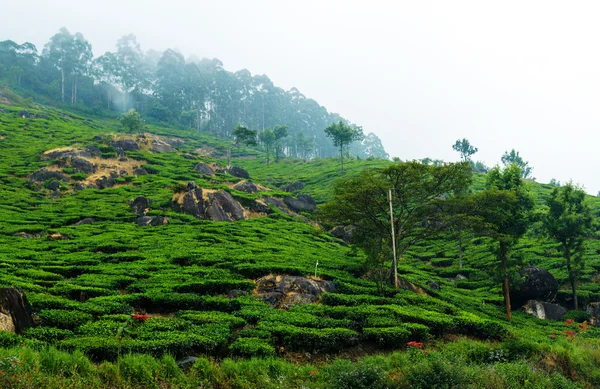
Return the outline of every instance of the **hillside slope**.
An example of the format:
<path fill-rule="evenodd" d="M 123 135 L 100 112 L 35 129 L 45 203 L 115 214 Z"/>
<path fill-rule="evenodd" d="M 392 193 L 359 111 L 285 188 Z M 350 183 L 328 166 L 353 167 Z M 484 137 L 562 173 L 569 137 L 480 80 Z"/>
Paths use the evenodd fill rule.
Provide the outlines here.
<path fill-rule="evenodd" d="M 537 382 L 592 387 L 600 382 L 594 370 L 600 355 L 590 353 L 597 345 L 598 330 L 587 326 L 574 341 L 561 334 L 569 329 L 563 322 L 543 321 L 517 311 L 511 324 L 504 322 L 499 283 L 493 280 L 495 263 L 492 245 L 483 238 L 472 238 L 466 247 L 464 269 L 457 268 L 457 244 L 446 236 L 420 242 L 408 254 L 399 267 L 406 289 L 378 294 L 374 283 L 363 277 L 363 254 L 319 228 L 306 209 L 292 206 L 302 193 L 311 195 L 317 204 L 326 201 L 338 176 L 337 160 L 287 161 L 266 166 L 262 153 L 245 149 L 232 162 L 248 171 L 250 180 L 232 175 L 226 168 L 223 140 L 198 132 L 150 126 L 144 136 L 124 134 L 113 119 L 81 116 L 44 106 L 0 106 L 0 285 L 21 287 L 30 302 L 39 325 L 17 336 L 4 336 L 4 348 L 22 343 L 31 350 L 53 347 L 73 353 L 81 351 L 95 362 L 113 361 L 130 352 L 156 356 L 277 357 L 302 363 L 327 361 L 331 355 L 356 357 L 405 349 L 408 342 L 424 342 L 435 349 L 430 360 L 418 349 L 377 363 L 379 376 L 399 387 L 432 387 L 411 380 L 410 364 L 434 364 L 443 356 L 451 355 L 466 366 L 475 363 L 495 372 L 500 383 L 522 374 Z M 533 236 L 525 238 L 517 249 L 527 263 L 547 268 L 564 285 L 566 278 L 561 259 L 550 243 Z M 582 276 L 581 297 L 585 302 L 600 301 L 600 289 L 595 281 L 600 266 L 598 240 L 588 244 L 588 266 Z M 294 379 L 291 370 L 284 370 L 288 380 L 317 387 L 331 387 L 327 374 L 311 383 L 310 368 Z M 346 176 L 391 163 L 382 160 L 352 160 L 348 164 Z M 291 194 L 283 191 L 285 185 L 301 180 L 306 187 Z M 551 188 L 531 183 L 541 202 Z M 557 357 L 553 366 L 538 358 L 541 352 Z M 197 165 L 211 167 L 215 174 L 201 174 Z M 249 181 L 256 185 L 256 191 L 239 189 Z M 481 187 L 484 176 L 475 176 L 474 188 Z M 583 363 L 578 352 L 592 356 Z M 441 342 L 465 338 L 454 345 Z M 394 367 L 394 358 L 404 363 Z"/>

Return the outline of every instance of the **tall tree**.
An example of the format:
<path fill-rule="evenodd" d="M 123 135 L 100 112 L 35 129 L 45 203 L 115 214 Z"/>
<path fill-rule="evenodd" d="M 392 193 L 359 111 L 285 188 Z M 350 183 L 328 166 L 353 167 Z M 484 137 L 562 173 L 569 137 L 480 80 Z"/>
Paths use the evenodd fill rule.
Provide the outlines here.
<path fill-rule="evenodd" d="M 457 140 L 455 144 L 452 146 L 453 150 L 459 152 L 463 161 L 469 161 L 472 155 L 474 155 L 478 150 L 477 148 L 471 145 L 469 141 L 465 138 L 461 139 L 463 140 Z"/>
<path fill-rule="evenodd" d="M 267 160 L 267 164 L 271 163 L 270 162 L 270 150 L 272 146 L 276 139 L 275 136 L 274 132 L 270 128 L 266 128 L 260 133 L 259 137 L 261 142 L 265 147 L 266 148 Z"/>
<path fill-rule="evenodd" d="M 344 156 L 344 147 L 346 147 L 353 142 L 358 140 L 362 140 L 364 136 L 363 133 L 362 128 L 345 124 L 341 119 L 339 122 L 332 124 L 325 129 L 325 134 L 333 140 L 334 146 L 339 147 L 341 166 L 341 172 L 344 172 L 343 158 Z"/>
<path fill-rule="evenodd" d="M 61 101 L 65 102 L 65 79 L 74 65 L 73 44 L 73 38 L 67 29 L 63 27 L 59 32 L 51 37 L 49 42 L 44 46 L 43 55 L 48 58 L 56 68 L 60 71 L 61 79 Z"/>
<path fill-rule="evenodd" d="M 85 39 L 81 33 L 76 33 L 73 37 L 73 47 L 72 51 L 73 59 L 73 65 L 71 75 L 72 79 L 71 86 L 71 104 L 77 103 L 78 81 L 79 76 L 84 76 L 90 73 L 93 56 L 91 44 Z"/>
<path fill-rule="evenodd" d="M 276 125 L 273 130 L 274 135 L 275 139 L 274 143 L 275 153 L 275 162 L 279 162 L 282 157 L 283 153 L 283 139 L 289 136 L 288 127 L 284 125 Z"/>
<path fill-rule="evenodd" d="M 127 109 L 127 97 L 136 90 L 141 92 L 147 86 L 152 83 L 151 76 L 145 69 L 143 63 L 143 53 L 136 38 L 133 34 L 122 36 L 117 42 L 117 50 L 115 56 L 117 66 L 114 70 L 116 71 L 116 77 L 122 93 L 123 110 Z"/>
<path fill-rule="evenodd" d="M 342 181 L 335 185 L 332 200 L 324 205 L 322 212 L 326 218 L 336 223 L 354 227 L 356 243 L 368 253 L 376 254 L 375 258 L 370 259 L 377 261 L 380 268 L 395 244 L 399 259 L 416 242 L 429 235 L 439 232 L 444 216 L 438 203 L 453 193 L 462 191 L 470 184 L 470 167 L 468 163 L 447 164 L 440 166 L 431 166 L 414 161 L 395 164 L 380 170 L 368 170 L 357 176 Z M 392 191 L 393 227 L 393 236 L 391 227 L 389 197 L 390 190 Z M 397 263 L 392 262 L 392 271 L 396 273 Z"/>
<path fill-rule="evenodd" d="M 486 190 L 475 197 L 481 203 L 493 205 L 485 207 L 479 207 L 482 217 L 491 228 L 486 228 L 484 233 L 497 241 L 498 245 L 497 257 L 499 261 L 506 315 L 507 320 L 511 320 L 511 310 L 509 276 L 509 264 L 511 248 L 515 245 L 519 238 L 523 236 L 528 227 L 534 202 L 528 186 L 523 180 L 521 171 L 517 164 L 513 163 L 502 170 L 498 167 L 491 169 L 487 177 Z"/>
<path fill-rule="evenodd" d="M 245 127 L 238 124 L 232 133 L 235 140 L 235 144 L 238 148 L 238 153 L 241 145 L 244 144 L 247 146 L 256 145 L 257 143 L 257 130 L 251 130 Z"/>
<path fill-rule="evenodd" d="M 527 178 L 531 177 L 532 172 L 533 168 L 529 166 L 528 161 L 524 161 L 519 154 L 519 152 L 512 149 L 509 154 L 508 150 L 502 155 L 501 160 L 504 166 L 510 165 L 514 163 L 518 166 L 521 171 L 523 178 Z"/>
<path fill-rule="evenodd" d="M 575 309 L 579 309 L 576 289 L 576 284 L 580 271 L 583 267 L 583 250 L 585 238 L 592 234 L 594 228 L 592 211 L 585 200 L 585 191 L 570 182 L 564 186 L 554 188 L 546 202 L 548 210 L 543 219 L 543 224 L 549 237 L 556 241 L 565 261 Z"/>

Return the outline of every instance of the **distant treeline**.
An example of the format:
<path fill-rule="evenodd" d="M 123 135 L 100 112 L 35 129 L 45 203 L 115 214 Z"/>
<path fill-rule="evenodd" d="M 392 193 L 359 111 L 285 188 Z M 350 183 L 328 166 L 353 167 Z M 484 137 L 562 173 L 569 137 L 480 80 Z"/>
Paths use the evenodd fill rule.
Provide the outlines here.
<path fill-rule="evenodd" d="M 277 125 L 287 125 L 289 134 L 285 141 L 285 152 L 287 156 L 308 158 L 333 156 L 338 152 L 323 131 L 330 124 L 344 119 L 303 95 L 295 88 L 286 91 L 278 87 L 265 75 L 253 75 L 246 69 L 233 73 L 225 70 L 218 59 L 202 59 L 192 56 L 186 59 L 178 51 L 170 49 L 163 52 L 151 50 L 143 52 L 134 35 L 126 35 L 118 40 L 115 52 L 107 52 L 94 59 L 91 45 L 80 33 L 72 34 L 64 27 L 52 37 L 40 53 L 32 43 L 18 44 L 9 40 L 0 42 L 0 81 L 28 96 L 43 98 L 52 103 L 101 114 L 107 111 L 124 112 L 133 107 L 148 119 L 177 126 L 211 132 L 220 137 L 229 137 L 238 123 L 259 132 Z M 388 157 L 379 138 L 371 132 L 363 141 L 350 147 L 350 153 L 362 157 Z"/>

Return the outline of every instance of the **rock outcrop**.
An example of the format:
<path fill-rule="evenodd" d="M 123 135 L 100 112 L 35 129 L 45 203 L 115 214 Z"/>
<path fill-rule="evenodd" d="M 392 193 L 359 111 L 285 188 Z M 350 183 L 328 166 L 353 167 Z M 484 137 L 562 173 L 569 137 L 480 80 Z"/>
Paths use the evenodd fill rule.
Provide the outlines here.
<path fill-rule="evenodd" d="M 294 182 L 289 184 L 282 189 L 286 192 L 295 192 L 303 189 L 306 186 L 300 181 L 296 181 Z"/>
<path fill-rule="evenodd" d="M 51 171 L 46 168 L 42 168 L 31 175 L 30 180 L 31 183 L 42 182 L 53 179 L 59 181 L 68 182 L 70 178 L 66 175 L 57 171 Z"/>
<path fill-rule="evenodd" d="M 339 239 L 342 239 L 344 242 L 349 243 L 351 242 L 353 234 L 353 228 L 350 226 L 338 226 L 334 228 L 329 232 L 333 235 L 333 236 Z"/>
<path fill-rule="evenodd" d="M 71 165 L 74 171 L 77 172 L 81 172 L 87 174 L 91 174 L 95 172 L 96 170 L 96 166 L 92 163 L 85 159 L 81 157 L 75 157 L 71 158 Z"/>
<path fill-rule="evenodd" d="M 202 175 L 212 176 L 216 175 L 213 169 L 208 164 L 201 162 L 199 162 L 194 166 L 193 170 L 197 172 Z"/>
<path fill-rule="evenodd" d="M 555 297 L 558 290 L 558 283 L 552 274 L 545 269 L 534 267 L 527 267 L 520 272 L 524 277 L 524 281 L 519 287 L 511 289 L 511 300 L 515 306 L 520 306 L 531 300 L 536 300 L 549 302 L 554 300 Z"/>
<path fill-rule="evenodd" d="M 288 308 L 294 305 L 312 303 L 318 302 L 322 292 L 335 292 L 335 285 L 332 281 L 314 280 L 306 277 L 294 276 L 267 276 L 256 280 L 257 286 L 255 292 L 261 299 L 273 307 L 280 308 Z"/>
<path fill-rule="evenodd" d="M 152 140 L 151 149 L 152 152 L 175 152 L 176 150 L 169 144 L 163 141 L 157 139 L 153 139 L 155 140 Z"/>
<path fill-rule="evenodd" d="M 113 187 L 115 185 L 115 181 L 113 177 L 109 176 L 107 177 L 102 177 L 96 180 L 95 183 L 97 188 L 100 189 L 104 189 Z"/>
<path fill-rule="evenodd" d="M 25 295 L 20 289 L 14 288 L 0 288 L 0 330 L 3 330 L 19 334 L 34 324 L 32 316 L 32 310 Z"/>
<path fill-rule="evenodd" d="M 286 197 L 283 202 L 293 211 L 298 213 L 303 212 L 313 212 L 316 208 L 316 204 L 314 200 L 310 195 L 306 194 L 302 194 L 297 196 L 297 200 L 290 197 Z"/>
<path fill-rule="evenodd" d="M 218 221 L 233 221 L 247 219 L 243 208 L 227 191 L 216 191 L 204 190 L 196 186 L 195 182 L 191 182 L 187 185 L 185 193 L 176 193 L 173 198 L 173 208 L 178 211 L 191 215 L 199 219 Z"/>
<path fill-rule="evenodd" d="M 249 173 L 244 169 L 240 167 L 234 166 L 233 166 L 229 168 L 228 173 L 233 176 L 241 178 L 248 179 L 250 178 Z"/>
<path fill-rule="evenodd" d="M 116 140 L 112 142 L 112 146 L 116 148 L 119 148 L 125 151 L 138 151 L 139 147 L 135 141 L 133 140 L 121 139 L 123 140 Z"/>
<path fill-rule="evenodd" d="M 91 224 L 95 223 L 95 220 L 92 218 L 91 218 L 87 217 L 89 218 L 85 218 L 73 224 L 73 226 L 77 226 Z"/>
<path fill-rule="evenodd" d="M 154 226 L 165 225 L 169 224 L 169 220 L 167 217 L 157 216 L 141 216 L 136 219 L 136 224 L 140 226 Z"/>
<path fill-rule="evenodd" d="M 145 215 L 148 210 L 150 209 L 151 202 L 152 201 L 144 196 L 138 196 L 130 203 L 130 207 L 133 212 L 139 215 Z"/>
<path fill-rule="evenodd" d="M 588 304 L 586 310 L 587 312 L 590 316 L 590 324 L 594 326 L 600 326 L 600 302 L 593 302 Z"/>
<path fill-rule="evenodd" d="M 567 309 L 557 304 L 549 303 L 541 301 L 534 300 L 530 300 L 523 306 L 523 310 L 527 313 L 532 315 L 540 319 L 561 320 L 563 316 L 567 313 Z"/>
<path fill-rule="evenodd" d="M 249 181 L 244 181 L 235 185 L 234 188 L 236 190 L 245 192 L 250 193 L 255 193 L 259 191 L 258 187 L 253 183 Z"/>

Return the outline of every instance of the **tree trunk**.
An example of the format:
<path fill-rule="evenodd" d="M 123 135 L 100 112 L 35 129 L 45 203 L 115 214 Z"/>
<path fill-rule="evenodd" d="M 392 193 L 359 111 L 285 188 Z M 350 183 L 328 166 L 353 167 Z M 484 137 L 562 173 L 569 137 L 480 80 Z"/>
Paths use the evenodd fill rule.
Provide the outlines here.
<path fill-rule="evenodd" d="M 341 172 L 344 173 L 343 156 L 343 142 L 340 146 L 340 151 L 341 167 Z"/>
<path fill-rule="evenodd" d="M 459 269 L 462 269 L 463 265 L 463 252 L 462 239 L 462 235 L 459 234 L 458 240 L 459 246 Z"/>
<path fill-rule="evenodd" d="M 507 259 L 508 251 L 508 246 L 506 242 L 500 242 L 500 251 L 501 269 L 503 277 L 503 289 L 505 304 L 506 319 L 509 321 L 512 319 L 511 308 L 509 282 L 507 270 L 507 265 L 508 257 Z"/>
<path fill-rule="evenodd" d="M 63 103 L 64 101 L 64 86 L 65 80 L 64 73 L 64 69 L 61 68 L 61 99 Z"/>
<path fill-rule="evenodd" d="M 575 275 L 572 269 L 571 264 L 571 255 L 570 250 L 566 249 L 565 254 L 569 280 L 571 286 L 572 292 L 572 296 L 575 310 L 578 310 L 578 301 L 576 291 L 575 279 Z"/>

